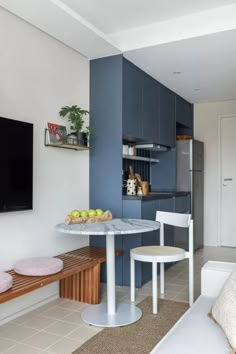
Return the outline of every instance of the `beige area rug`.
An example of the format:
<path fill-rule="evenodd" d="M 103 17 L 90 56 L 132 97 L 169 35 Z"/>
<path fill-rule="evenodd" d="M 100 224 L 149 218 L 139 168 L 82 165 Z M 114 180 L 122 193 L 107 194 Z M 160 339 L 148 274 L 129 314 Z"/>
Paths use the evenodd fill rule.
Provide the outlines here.
<path fill-rule="evenodd" d="M 75 354 L 148 354 L 153 348 L 172 327 L 175 323 L 184 313 L 189 308 L 187 303 L 159 299 L 159 312 L 156 316 L 152 314 L 152 297 L 148 297 L 137 306 L 141 308 L 143 314 L 141 319 L 134 324 L 122 327 L 112 328 L 106 328 L 93 337 L 72 353 Z"/>

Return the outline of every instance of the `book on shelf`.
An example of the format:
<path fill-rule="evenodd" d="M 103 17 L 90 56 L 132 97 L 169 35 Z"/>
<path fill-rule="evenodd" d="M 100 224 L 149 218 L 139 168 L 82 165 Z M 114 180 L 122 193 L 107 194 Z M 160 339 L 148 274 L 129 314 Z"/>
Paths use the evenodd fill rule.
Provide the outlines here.
<path fill-rule="evenodd" d="M 47 124 L 48 130 L 48 142 L 51 144 L 62 144 L 66 142 L 67 138 L 67 133 L 66 126 L 64 126 L 53 123 L 48 122 Z"/>

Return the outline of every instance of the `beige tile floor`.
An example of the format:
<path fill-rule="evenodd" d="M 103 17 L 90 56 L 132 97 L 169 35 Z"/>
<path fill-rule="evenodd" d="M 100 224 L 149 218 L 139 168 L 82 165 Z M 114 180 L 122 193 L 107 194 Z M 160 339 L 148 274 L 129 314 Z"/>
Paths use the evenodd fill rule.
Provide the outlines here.
<path fill-rule="evenodd" d="M 0 353 L 17 354 L 37 354 L 41 353 L 62 354 L 69 354 L 102 329 L 100 328 L 89 326 L 82 322 L 80 315 L 81 310 L 88 305 L 68 300 L 57 299 L 31 312 L 1 326 L 0 327 Z M 165 285 L 166 286 L 164 298 L 179 301 L 188 301 L 188 262 L 185 260 L 172 267 L 166 272 Z M 236 262 L 236 250 L 231 248 L 227 248 L 206 247 L 195 253 L 195 299 L 200 295 L 200 271 L 203 264 L 208 260 L 216 260 Z M 142 301 L 146 296 L 151 295 L 151 281 L 136 291 L 136 303 Z M 129 302 L 129 287 L 117 287 L 117 301 Z M 102 283 L 102 301 L 106 301 L 106 286 Z"/>

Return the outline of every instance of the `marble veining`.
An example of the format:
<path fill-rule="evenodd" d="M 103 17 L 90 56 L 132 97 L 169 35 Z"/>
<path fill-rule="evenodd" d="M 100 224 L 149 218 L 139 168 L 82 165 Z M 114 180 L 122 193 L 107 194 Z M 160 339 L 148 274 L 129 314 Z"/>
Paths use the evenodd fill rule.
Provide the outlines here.
<path fill-rule="evenodd" d="M 108 221 L 92 223 L 76 224 L 67 225 L 63 223 L 58 224 L 55 228 L 59 232 L 71 234 L 88 235 L 113 235 L 128 234 L 149 232 L 160 228 L 159 222 L 154 221 L 150 220 L 136 219 L 117 219 L 119 218 Z"/>

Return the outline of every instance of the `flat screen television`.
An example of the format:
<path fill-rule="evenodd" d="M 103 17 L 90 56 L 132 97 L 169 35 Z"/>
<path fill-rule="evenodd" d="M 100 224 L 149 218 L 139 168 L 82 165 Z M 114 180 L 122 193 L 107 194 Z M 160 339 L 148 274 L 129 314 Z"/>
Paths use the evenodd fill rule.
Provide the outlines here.
<path fill-rule="evenodd" d="M 33 208 L 33 124 L 6 118 L 0 116 L 0 212 L 7 212 L 25 210 L 29 210 Z"/>

